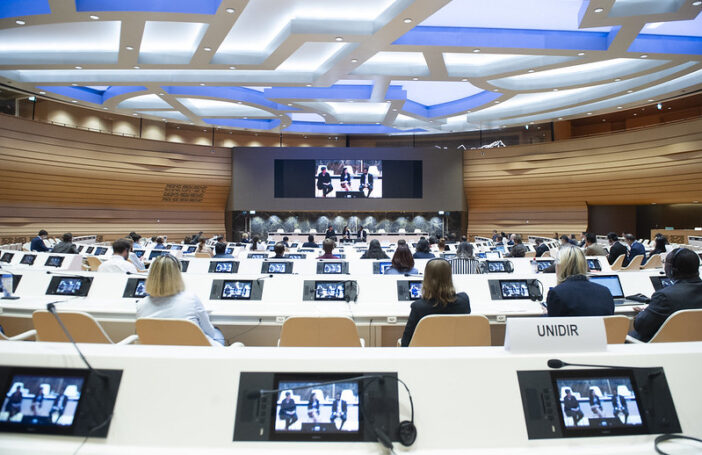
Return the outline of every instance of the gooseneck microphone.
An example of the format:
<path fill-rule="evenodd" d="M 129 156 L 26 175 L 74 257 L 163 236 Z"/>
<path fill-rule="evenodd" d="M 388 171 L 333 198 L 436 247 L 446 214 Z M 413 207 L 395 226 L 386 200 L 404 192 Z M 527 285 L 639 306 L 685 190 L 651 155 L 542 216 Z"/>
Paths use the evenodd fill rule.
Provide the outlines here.
<path fill-rule="evenodd" d="M 565 362 L 559 359 L 549 359 L 547 362 L 548 367 L 554 369 L 559 369 L 565 367 L 574 366 L 579 367 L 602 368 L 641 368 L 639 367 L 633 367 L 617 365 L 607 365 L 591 364 L 587 364 L 571 363 Z"/>

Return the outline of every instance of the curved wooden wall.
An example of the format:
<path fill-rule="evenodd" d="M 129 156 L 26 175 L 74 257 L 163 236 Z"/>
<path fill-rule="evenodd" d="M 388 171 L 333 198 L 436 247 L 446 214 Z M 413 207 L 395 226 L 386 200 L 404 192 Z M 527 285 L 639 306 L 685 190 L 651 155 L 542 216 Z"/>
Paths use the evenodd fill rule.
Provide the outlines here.
<path fill-rule="evenodd" d="M 202 230 L 208 233 L 225 233 L 225 208 L 231 185 L 231 149 L 127 138 L 49 125 L 2 115 L 0 119 L 0 243 L 7 243 L 36 235 L 39 229 L 46 229 L 50 235 L 59 237 L 63 233 L 103 235 L 106 240 L 122 237 L 133 230 L 143 235 L 165 234 L 174 239 Z"/>
<path fill-rule="evenodd" d="M 702 200 L 702 118 L 660 126 L 594 137 L 487 150 L 468 150 L 464 152 L 464 186 L 468 209 L 468 234 L 473 235 L 491 234 L 493 229 L 528 234 L 578 233 L 586 230 L 588 223 L 587 205 L 634 205 L 656 203 L 689 203 Z"/>

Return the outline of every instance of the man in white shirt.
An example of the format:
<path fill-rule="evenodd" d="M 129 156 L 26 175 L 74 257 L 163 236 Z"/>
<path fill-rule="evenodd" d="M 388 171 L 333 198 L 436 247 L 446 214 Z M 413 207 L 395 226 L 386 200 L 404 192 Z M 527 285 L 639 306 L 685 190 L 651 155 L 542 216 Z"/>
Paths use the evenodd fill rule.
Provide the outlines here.
<path fill-rule="evenodd" d="M 124 273 L 128 272 L 137 273 L 137 269 L 131 262 L 127 260 L 131 249 L 131 244 L 125 239 L 118 239 L 113 244 L 113 256 L 108 260 L 102 263 L 98 268 L 98 272 L 103 272 Z"/>

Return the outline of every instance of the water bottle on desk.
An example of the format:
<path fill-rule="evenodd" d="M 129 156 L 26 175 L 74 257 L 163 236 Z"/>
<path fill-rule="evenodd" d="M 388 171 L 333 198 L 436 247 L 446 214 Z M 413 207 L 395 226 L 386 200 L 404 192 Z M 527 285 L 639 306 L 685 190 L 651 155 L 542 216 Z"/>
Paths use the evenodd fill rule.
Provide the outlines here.
<path fill-rule="evenodd" d="M 3 295 L 2 299 L 13 300 L 20 298 L 12 295 L 13 285 L 13 275 L 7 272 L 2 272 L 1 280 L 0 282 L 2 286 Z"/>

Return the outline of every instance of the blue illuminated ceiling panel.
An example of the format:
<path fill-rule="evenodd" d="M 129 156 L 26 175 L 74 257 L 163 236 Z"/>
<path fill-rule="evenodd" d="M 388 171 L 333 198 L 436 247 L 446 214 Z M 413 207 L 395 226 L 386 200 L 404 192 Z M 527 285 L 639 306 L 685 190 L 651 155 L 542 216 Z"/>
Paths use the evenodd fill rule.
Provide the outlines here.
<path fill-rule="evenodd" d="M 598 113 L 636 106 L 702 89 L 702 6 L 690 0 L 356 0 L 349 2 L 314 0 L 79 0 L 73 1 L 7 0 L 0 2 L 0 28 L 0 81 L 30 93 L 95 109 L 174 122 L 276 132 L 332 134 L 403 134 L 466 131 Z"/>

